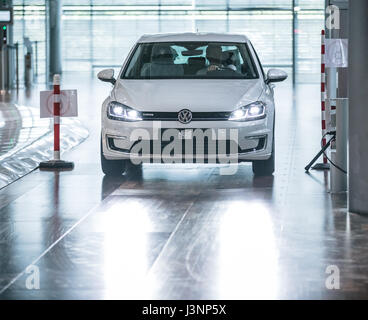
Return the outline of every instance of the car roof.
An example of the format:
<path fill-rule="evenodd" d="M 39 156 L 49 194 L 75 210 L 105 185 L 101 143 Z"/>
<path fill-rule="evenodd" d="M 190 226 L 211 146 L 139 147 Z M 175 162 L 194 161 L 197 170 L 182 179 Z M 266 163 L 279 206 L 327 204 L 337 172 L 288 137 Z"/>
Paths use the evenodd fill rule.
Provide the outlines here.
<path fill-rule="evenodd" d="M 182 42 L 191 41 L 200 41 L 198 42 L 204 41 L 223 42 L 242 43 L 250 41 L 245 35 L 240 34 L 218 33 L 187 33 L 170 33 L 150 34 L 146 34 L 142 36 L 138 41 L 138 43 L 164 42 L 169 42 L 184 41 Z"/>

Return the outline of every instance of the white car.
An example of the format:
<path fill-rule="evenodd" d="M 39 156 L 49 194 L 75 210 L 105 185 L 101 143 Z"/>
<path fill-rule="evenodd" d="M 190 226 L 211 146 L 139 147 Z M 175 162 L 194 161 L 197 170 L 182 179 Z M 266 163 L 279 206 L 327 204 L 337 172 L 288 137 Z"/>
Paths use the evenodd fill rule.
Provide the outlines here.
<path fill-rule="evenodd" d="M 101 158 L 102 169 L 105 174 L 116 175 L 123 173 L 127 160 L 138 166 L 141 162 L 160 163 L 230 163 L 248 161 L 253 162 L 253 172 L 257 175 L 270 175 L 274 173 L 275 159 L 274 126 L 275 122 L 275 111 L 272 82 L 278 82 L 286 79 L 287 75 L 283 70 L 272 69 L 265 75 L 258 57 L 249 39 L 243 35 L 207 33 L 169 34 L 144 35 L 133 46 L 116 79 L 112 69 L 107 69 L 98 73 L 98 78 L 103 81 L 112 83 L 114 87 L 102 107 Z"/>

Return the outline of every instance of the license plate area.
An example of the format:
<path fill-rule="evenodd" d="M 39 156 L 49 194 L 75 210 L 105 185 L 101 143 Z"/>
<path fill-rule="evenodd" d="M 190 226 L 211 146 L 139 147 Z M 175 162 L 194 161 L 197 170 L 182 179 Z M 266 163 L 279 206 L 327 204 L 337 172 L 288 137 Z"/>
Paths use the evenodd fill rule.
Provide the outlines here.
<path fill-rule="evenodd" d="M 193 129 L 178 129 L 178 139 L 181 140 L 191 140 L 193 137 Z"/>

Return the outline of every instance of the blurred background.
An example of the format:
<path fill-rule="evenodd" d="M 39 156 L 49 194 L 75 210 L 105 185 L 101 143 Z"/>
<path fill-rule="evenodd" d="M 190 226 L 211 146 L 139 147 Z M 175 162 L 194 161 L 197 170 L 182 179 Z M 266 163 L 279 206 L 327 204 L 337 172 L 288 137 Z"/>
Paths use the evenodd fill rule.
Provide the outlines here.
<path fill-rule="evenodd" d="M 92 77 L 101 69 L 109 67 L 119 69 L 132 45 L 142 34 L 166 32 L 229 32 L 246 34 L 252 41 L 265 67 L 282 67 L 287 71 L 296 83 L 318 83 L 320 79 L 320 33 L 324 23 L 324 0 L 124 0 L 62 0 L 62 22 L 61 37 L 62 69 L 64 73 L 90 73 Z M 46 59 L 49 48 L 47 29 L 47 24 L 52 22 L 46 20 L 47 0 L 13 0 L 14 13 L 13 36 L 12 43 L 18 43 L 20 55 L 19 64 L 19 82 L 21 87 L 24 82 L 24 67 L 27 42 L 25 38 L 29 39 L 33 52 L 32 59 L 34 83 L 44 83 L 47 76 Z"/>

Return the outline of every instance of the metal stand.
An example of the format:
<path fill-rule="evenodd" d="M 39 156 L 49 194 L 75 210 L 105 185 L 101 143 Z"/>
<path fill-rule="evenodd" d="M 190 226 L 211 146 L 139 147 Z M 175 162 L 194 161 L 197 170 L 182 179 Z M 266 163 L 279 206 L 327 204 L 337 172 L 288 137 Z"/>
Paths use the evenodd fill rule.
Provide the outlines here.
<path fill-rule="evenodd" d="M 324 154 L 331 144 L 331 143 L 336 137 L 335 133 L 332 138 L 328 141 L 313 159 L 305 168 L 305 171 L 308 172 L 313 165 L 319 158 L 320 156 Z M 328 163 L 326 167 L 326 164 L 317 164 L 316 166 L 311 169 L 318 170 L 325 170 L 330 168 L 330 167 Z"/>
<path fill-rule="evenodd" d="M 330 170 L 330 164 L 328 163 L 318 163 L 311 168 L 314 170 L 321 171 L 326 170 Z"/>

